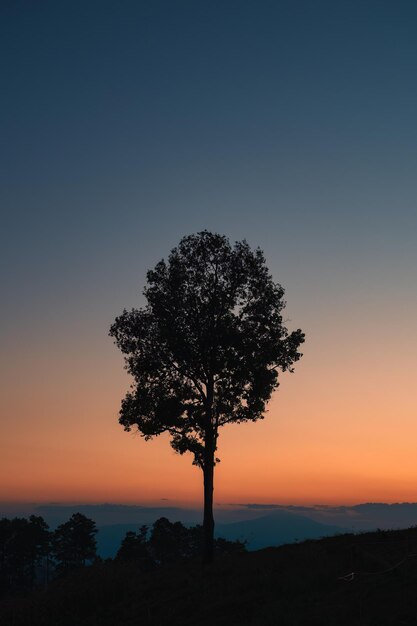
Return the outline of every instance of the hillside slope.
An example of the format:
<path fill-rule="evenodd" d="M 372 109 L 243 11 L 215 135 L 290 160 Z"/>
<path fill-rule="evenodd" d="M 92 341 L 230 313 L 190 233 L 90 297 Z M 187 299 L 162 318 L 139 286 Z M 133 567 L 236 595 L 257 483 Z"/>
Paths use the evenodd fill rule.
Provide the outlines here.
<path fill-rule="evenodd" d="M 348 534 L 225 557 L 203 572 L 200 563 L 189 561 L 156 570 L 148 574 L 141 574 L 135 564 L 102 563 L 54 583 L 46 591 L 39 591 L 26 598 L 3 600 L 0 604 L 0 624 L 18 626 L 209 626 L 278 626 L 399 626 L 417 624 L 417 528 L 400 531 L 383 531 L 358 535 Z"/>

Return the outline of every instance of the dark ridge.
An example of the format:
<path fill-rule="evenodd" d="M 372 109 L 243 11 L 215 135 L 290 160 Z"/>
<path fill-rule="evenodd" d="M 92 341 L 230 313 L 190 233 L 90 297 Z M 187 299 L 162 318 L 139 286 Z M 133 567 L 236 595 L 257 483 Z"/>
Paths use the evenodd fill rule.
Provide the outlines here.
<path fill-rule="evenodd" d="M 109 561 L 99 563 L 50 584 L 48 589 L 40 590 L 25 598 L 5 599 L 0 603 L 0 624 L 19 626 L 204 626 L 260 625 L 265 626 L 387 626 L 416 624 L 417 610 L 417 527 L 404 530 L 341 535 L 247 553 L 239 553 L 218 558 L 214 564 L 203 569 L 198 561 L 191 559 L 142 574 L 137 563 Z"/>

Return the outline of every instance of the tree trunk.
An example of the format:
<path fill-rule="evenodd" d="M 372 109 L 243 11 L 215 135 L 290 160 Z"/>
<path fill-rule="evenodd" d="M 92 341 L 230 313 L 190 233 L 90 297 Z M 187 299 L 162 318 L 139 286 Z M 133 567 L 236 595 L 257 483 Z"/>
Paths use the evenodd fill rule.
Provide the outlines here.
<path fill-rule="evenodd" d="M 204 507 L 203 530 L 203 563 L 208 564 L 213 561 L 214 551 L 214 528 L 213 505 L 214 477 L 214 450 L 211 453 L 206 455 L 203 473 L 204 471 Z"/>
<path fill-rule="evenodd" d="M 208 564 L 212 563 L 214 555 L 214 528 L 213 505 L 214 477 L 214 455 L 216 447 L 216 440 L 214 428 L 212 422 L 212 413 L 214 393 L 214 386 L 213 379 L 210 379 L 207 385 L 206 418 L 204 445 L 203 471 L 204 477 L 204 507 L 203 530 L 203 564 Z"/>

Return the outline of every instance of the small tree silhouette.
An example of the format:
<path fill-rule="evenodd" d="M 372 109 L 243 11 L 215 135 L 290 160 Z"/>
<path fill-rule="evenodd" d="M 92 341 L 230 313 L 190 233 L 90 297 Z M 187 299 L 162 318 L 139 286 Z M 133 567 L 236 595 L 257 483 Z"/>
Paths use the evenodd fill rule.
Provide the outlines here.
<path fill-rule="evenodd" d="M 186 557 L 192 556 L 192 546 L 190 546 L 190 541 L 191 535 L 186 527 L 180 522 L 171 523 L 167 518 L 162 517 L 153 524 L 149 542 L 150 549 L 153 556 L 157 563 L 174 562 Z"/>
<path fill-rule="evenodd" d="M 204 562 L 211 562 L 213 555 L 213 498 L 215 455 L 220 427 L 227 423 L 262 420 L 267 401 L 278 384 L 278 370 L 292 371 L 292 364 L 300 358 L 299 346 L 305 339 L 300 329 L 289 334 L 283 323 L 281 312 L 285 305 L 283 288 L 272 280 L 261 249 L 252 251 L 245 241 L 238 242 L 232 247 L 225 236 L 204 231 L 183 238 L 170 255 L 167 264 L 163 259 L 147 275 L 147 286 L 144 291 L 148 303 L 144 309 L 125 311 L 116 319 L 109 332 L 125 356 L 127 369 L 134 379 L 135 385 L 122 402 L 119 421 L 127 431 L 135 426 L 146 440 L 167 431 L 171 436 L 171 446 L 180 454 L 190 451 L 194 456 L 194 464 L 202 469 L 204 481 Z"/>
<path fill-rule="evenodd" d="M 53 533 L 52 546 L 53 555 L 58 564 L 57 568 L 59 572 L 63 572 L 84 566 L 86 562 L 94 559 L 96 555 L 96 544 L 95 535 L 97 531 L 95 522 L 80 513 L 74 513 L 68 521 L 60 525 Z"/>
<path fill-rule="evenodd" d="M 41 516 L 31 515 L 29 519 L 21 518 L 8 519 L 4 518 L 0 520 L 0 596 L 3 591 L 27 591 L 33 588 L 38 576 L 37 569 L 43 565 L 47 571 L 47 565 L 50 537 L 48 526 Z"/>
<path fill-rule="evenodd" d="M 149 544 L 147 539 L 148 529 L 147 525 L 142 525 L 137 533 L 130 531 L 127 532 L 116 555 L 116 561 L 127 562 L 133 562 L 137 564 L 142 571 L 148 571 L 154 567 L 154 561 L 150 555 Z"/>
<path fill-rule="evenodd" d="M 132 562 L 138 565 L 142 571 L 147 571 L 159 565 L 176 562 L 195 557 L 201 553 L 203 534 L 202 526 L 185 527 L 181 522 L 170 522 L 167 518 L 163 517 L 156 520 L 152 526 L 148 540 L 148 526 L 141 526 L 138 533 L 131 531 L 127 532 L 116 555 L 116 561 Z M 245 542 L 239 541 L 229 541 L 223 538 L 215 538 L 214 543 L 214 549 L 217 554 L 228 554 L 245 551 Z"/>

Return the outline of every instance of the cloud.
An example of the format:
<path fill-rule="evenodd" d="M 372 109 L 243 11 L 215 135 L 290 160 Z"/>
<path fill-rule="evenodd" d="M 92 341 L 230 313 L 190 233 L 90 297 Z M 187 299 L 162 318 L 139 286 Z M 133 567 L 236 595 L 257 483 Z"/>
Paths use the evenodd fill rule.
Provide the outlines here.
<path fill-rule="evenodd" d="M 230 504 L 230 506 L 236 506 L 243 507 L 249 509 L 262 510 L 281 509 L 285 509 L 290 508 L 283 505 L 275 504 L 250 503 L 240 503 L 238 504 Z"/>

